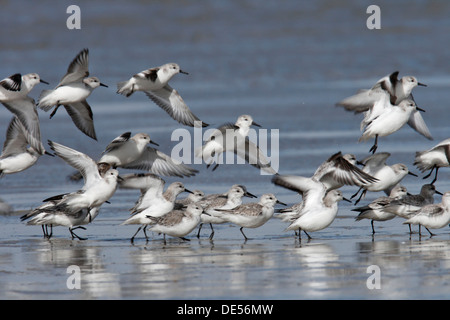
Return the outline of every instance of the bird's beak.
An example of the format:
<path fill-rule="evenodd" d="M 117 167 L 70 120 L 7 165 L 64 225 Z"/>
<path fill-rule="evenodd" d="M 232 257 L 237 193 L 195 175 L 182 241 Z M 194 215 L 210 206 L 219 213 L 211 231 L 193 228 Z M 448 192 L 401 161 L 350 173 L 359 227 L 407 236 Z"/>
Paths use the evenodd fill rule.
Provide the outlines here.
<path fill-rule="evenodd" d="M 408 174 L 414 176 L 414 177 L 418 177 L 419 176 L 411 172 L 408 172 Z"/>
<path fill-rule="evenodd" d="M 40 78 L 40 82 L 48 85 L 50 84 L 48 82 L 41 79 Z"/>
<path fill-rule="evenodd" d="M 284 203 L 278 200 L 277 199 L 276 203 L 286 206 L 288 205 Z"/>
<path fill-rule="evenodd" d="M 435 193 L 441 195 L 442 195 L 444 194 L 440 192 L 436 190 L 435 189 Z"/>
<path fill-rule="evenodd" d="M 117 180 L 120 182 L 123 182 L 124 180 L 125 179 L 120 176 L 117 176 Z"/>
<path fill-rule="evenodd" d="M 418 82 L 418 85 L 421 86 L 427 87 L 427 85 L 422 83 Z"/>
<path fill-rule="evenodd" d="M 100 87 L 101 86 L 109 88 L 108 87 L 106 84 L 100 83 Z"/>
<path fill-rule="evenodd" d="M 154 145 L 159 146 L 159 144 L 151 140 L 150 141 L 149 143 Z"/>
<path fill-rule="evenodd" d="M 193 194 L 193 192 L 187 189 L 186 189 L 183 191 Z"/>
<path fill-rule="evenodd" d="M 343 196 L 343 200 L 347 202 L 352 203 L 352 201 L 344 197 Z"/>
<path fill-rule="evenodd" d="M 255 122 L 252 122 L 252 125 L 258 127 L 263 127 L 261 125 Z"/>
<path fill-rule="evenodd" d="M 251 198 L 256 198 L 258 197 L 249 192 L 246 192 L 245 191 L 244 196 Z"/>
<path fill-rule="evenodd" d="M 182 70 L 178 71 L 183 74 L 189 75 L 189 73 Z"/>
<path fill-rule="evenodd" d="M 423 112 L 427 112 L 425 110 L 417 106 L 416 107 L 417 110 Z"/>

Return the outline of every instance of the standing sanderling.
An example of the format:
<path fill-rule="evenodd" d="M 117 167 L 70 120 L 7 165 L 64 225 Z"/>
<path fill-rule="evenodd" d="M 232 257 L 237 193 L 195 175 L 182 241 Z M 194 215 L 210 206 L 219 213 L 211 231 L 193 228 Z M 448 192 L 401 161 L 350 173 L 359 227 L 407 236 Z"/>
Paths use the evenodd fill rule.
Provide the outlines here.
<path fill-rule="evenodd" d="M 131 217 L 125 221 L 120 225 L 137 224 L 141 225 L 131 239 L 131 242 L 134 242 L 134 238 L 142 228 L 146 239 L 148 241 L 146 230 L 152 220 L 148 216 L 157 217 L 161 217 L 174 209 L 177 196 L 183 192 L 193 193 L 180 182 L 175 182 L 169 185 L 169 186 L 165 192 L 163 192 L 165 181 L 162 179 L 152 174 L 132 174 L 124 177 L 124 182 L 120 184 L 120 187 L 129 188 L 136 188 L 141 190 L 141 195 L 137 203 L 131 210 Z"/>
<path fill-rule="evenodd" d="M 90 106 L 86 100 L 93 90 L 100 86 L 108 87 L 101 83 L 97 77 L 86 77 L 89 75 L 88 64 L 88 49 L 84 49 L 76 56 L 69 66 L 66 74 L 57 86 L 52 90 L 43 90 L 39 98 L 38 107 L 47 112 L 56 106 L 50 116 L 51 119 L 62 104 L 77 128 L 92 139 L 97 140 L 93 120 L 93 113 Z"/>
<path fill-rule="evenodd" d="M 424 184 L 421 188 L 420 194 L 408 194 L 398 199 L 392 201 L 384 207 L 384 211 L 390 213 L 394 214 L 405 219 L 408 219 L 415 215 L 417 211 L 421 209 L 423 206 L 434 203 L 434 194 L 436 193 L 442 196 L 442 193 L 436 190 L 435 186 L 432 184 Z M 411 226 L 409 224 L 410 234 L 412 233 Z"/>
<path fill-rule="evenodd" d="M 153 232 L 160 233 L 164 234 L 164 244 L 166 244 L 166 234 L 174 237 L 178 237 L 185 241 L 190 241 L 185 236 L 194 230 L 200 222 L 201 216 L 203 214 L 205 214 L 202 207 L 196 204 L 189 204 L 185 210 L 173 210 L 162 216 L 158 217 L 148 216 L 151 221 L 151 226 L 149 230 Z"/>
<path fill-rule="evenodd" d="M 306 232 L 317 231 L 327 228 L 334 220 L 338 211 L 338 202 L 342 200 L 349 201 L 345 198 L 340 190 L 336 189 L 327 192 L 325 196 L 313 206 L 304 207 L 302 211 L 301 210 L 297 217 L 292 217 L 293 221 L 285 230 L 299 230 L 299 240 L 301 240 L 301 230 L 307 235 L 308 239 L 312 237 Z"/>
<path fill-rule="evenodd" d="M 0 81 L 0 102 L 6 102 L 25 98 L 28 94 L 34 87 L 36 84 L 41 83 L 49 84 L 48 82 L 41 80 L 39 75 L 36 73 L 32 73 L 24 75 L 23 76 L 19 73 L 17 73 Z"/>
<path fill-rule="evenodd" d="M 438 204 L 432 204 L 426 205 L 419 209 L 416 214 L 404 222 L 402 224 L 410 224 L 419 225 L 419 236 L 421 235 L 420 228 L 422 225 L 426 228 L 430 235 L 430 237 L 434 235 L 428 228 L 437 229 L 442 228 L 446 226 L 450 223 L 450 192 L 445 192 L 442 198 L 442 202 Z"/>
<path fill-rule="evenodd" d="M 415 159 L 413 164 L 423 172 L 430 170 L 430 173 L 425 176 L 424 179 L 430 177 L 434 169 L 435 171 L 435 176 L 431 183 L 432 184 L 436 183 L 439 168 L 444 167 L 450 167 L 450 138 L 449 138 L 442 141 L 435 146 L 428 150 L 416 152 Z"/>
<path fill-rule="evenodd" d="M 121 94 L 128 97 L 137 91 L 144 91 L 148 97 L 169 114 L 174 119 L 180 123 L 194 128 L 196 122 L 201 122 L 203 128 L 209 125 L 204 123 L 195 115 L 191 111 L 177 91 L 168 84 L 172 77 L 178 73 L 189 74 L 181 70 L 178 64 L 174 63 L 168 63 L 158 67 L 144 70 L 132 76 L 129 80 L 117 83 L 117 93 Z"/>
<path fill-rule="evenodd" d="M 238 206 L 233 209 L 214 209 L 223 213 L 223 219 L 236 225 L 240 226 L 240 231 L 244 237 L 246 242 L 248 240 L 247 236 L 243 233 L 243 228 L 257 228 L 261 226 L 267 222 L 273 216 L 274 212 L 274 205 L 277 203 L 284 205 L 286 205 L 281 202 L 272 194 L 265 194 L 261 196 L 259 203 L 250 203 L 242 204 Z"/>
<path fill-rule="evenodd" d="M 223 210 L 226 209 L 233 209 L 238 206 L 242 204 L 242 197 L 256 198 L 256 196 L 248 192 L 245 186 L 241 185 L 233 185 L 230 189 L 225 195 L 226 197 L 219 195 L 214 198 L 210 197 L 204 201 L 199 201 L 197 204 L 201 206 L 208 215 L 201 216 L 201 222 L 198 229 L 197 238 L 199 238 L 201 229 L 203 224 L 208 223 L 211 228 L 211 233 L 208 239 L 212 240 L 214 235 L 214 230 L 212 224 L 221 224 L 227 221 L 223 219 L 222 212 L 215 209 Z"/>
<path fill-rule="evenodd" d="M 85 229 L 84 225 L 91 223 L 95 219 L 99 212 L 100 206 L 80 210 L 72 213 L 53 209 L 57 202 L 56 200 L 50 200 L 26 214 L 21 217 L 21 222 L 30 219 L 27 223 L 27 225 L 41 225 L 45 238 L 50 239 L 53 234 L 53 226 L 61 226 L 68 227 L 73 240 L 75 238 L 81 240 L 87 240 L 74 233 L 75 229 Z M 49 233 L 48 226 L 52 229 Z"/>
<path fill-rule="evenodd" d="M 107 169 L 101 175 L 98 164 L 95 161 L 85 154 L 55 142 L 49 140 L 49 145 L 56 155 L 75 168 L 80 171 L 84 179 L 85 183 L 81 190 L 74 192 L 53 197 L 49 199 L 58 199 L 53 208 L 46 208 L 46 210 L 61 211 L 73 213 L 77 212 L 81 210 L 99 206 L 110 199 L 116 191 L 117 183 L 122 179 L 119 175 L 117 169 Z"/>
<path fill-rule="evenodd" d="M 391 191 L 389 196 L 383 196 L 376 199 L 366 206 L 358 207 L 351 210 L 359 213 L 355 220 L 358 221 L 365 219 L 371 219 L 372 234 L 375 234 L 374 221 L 385 221 L 390 220 L 396 217 L 395 213 L 387 212 L 386 207 L 390 205 L 393 201 L 401 199 L 407 195 L 407 188 L 401 185 L 396 185 Z"/>
<path fill-rule="evenodd" d="M 186 197 L 175 201 L 175 209 L 180 209 L 192 203 L 196 203 L 200 201 L 205 197 L 205 193 L 203 191 L 199 190 L 193 190 L 191 191 L 193 192 Z"/>

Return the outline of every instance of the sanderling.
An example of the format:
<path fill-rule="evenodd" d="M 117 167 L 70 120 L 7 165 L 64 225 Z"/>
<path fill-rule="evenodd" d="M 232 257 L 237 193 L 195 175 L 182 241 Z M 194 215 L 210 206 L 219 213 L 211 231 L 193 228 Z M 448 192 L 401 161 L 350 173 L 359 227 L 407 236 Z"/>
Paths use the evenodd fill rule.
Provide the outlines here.
<path fill-rule="evenodd" d="M 327 191 L 338 188 L 344 185 L 356 185 L 361 187 L 378 182 L 378 179 L 374 177 L 369 173 L 364 172 L 352 163 L 356 162 L 353 156 L 349 154 L 343 156 L 340 151 L 330 157 L 330 158 L 320 165 L 312 177 L 306 177 L 290 175 L 276 175 L 272 178 L 272 182 L 276 185 L 295 191 L 302 195 L 304 203 L 308 193 L 314 193 L 318 195 L 318 200 L 314 200 L 313 203 L 320 200 L 324 196 L 314 191 L 319 191 L 324 193 Z"/>
<path fill-rule="evenodd" d="M 365 219 L 371 219 L 372 234 L 375 234 L 374 221 L 385 221 L 390 220 L 396 217 L 396 215 L 385 210 L 386 207 L 390 205 L 393 201 L 401 199 L 407 195 L 407 188 L 401 185 L 396 185 L 391 191 L 389 196 L 383 196 L 378 198 L 374 200 L 369 204 L 365 206 L 355 208 L 350 211 L 360 212 L 359 213 L 355 220 L 358 221 Z"/>
<path fill-rule="evenodd" d="M 89 75 L 88 64 L 88 49 L 83 49 L 74 59 L 69 66 L 66 74 L 57 86 L 52 90 L 43 90 L 39 98 L 38 107 L 47 112 L 56 106 L 50 116 L 51 119 L 62 104 L 77 128 L 85 134 L 93 139 L 97 140 L 93 120 L 93 112 L 85 99 L 91 94 L 93 90 L 100 86 L 108 87 L 105 84 L 101 83 L 97 77 L 86 77 Z"/>
<path fill-rule="evenodd" d="M 109 163 L 114 167 L 121 167 L 129 169 L 133 169 L 146 170 L 158 175 L 167 176 L 189 177 L 195 175 L 198 171 L 189 167 L 182 163 L 177 162 L 164 153 L 147 145 L 150 143 L 157 144 L 151 140 L 149 135 L 145 133 L 138 133 L 131 137 L 131 132 L 126 132 L 116 138 L 108 145 L 99 161 Z"/>
<path fill-rule="evenodd" d="M 110 166 L 106 166 L 105 170 L 102 175 L 99 171 L 99 165 L 91 158 L 85 154 L 55 142 L 49 140 L 49 145 L 56 155 L 63 159 L 67 163 L 81 172 L 84 179 L 85 183 L 82 189 L 78 191 L 58 196 L 52 197 L 49 199 L 58 199 L 53 208 L 54 211 L 63 211 L 73 213 L 77 212 L 83 209 L 91 208 L 99 206 L 110 199 L 116 191 L 117 183 L 122 179 L 119 175 L 117 169 L 106 169 Z M 50 210 L 48 207 L 46 210 Z"/>
<path fill-rule="evenodd" d="M 256 196 L 247 191 L 246 187 L 242 185 L 233 185 L 225 195 L 227 197 L 219 195 L 214 198 L 210 197 L 204 201 L 199 201 L 198 203 L 204 210 L 209 215 L 203 215 L 201 218 L 201 222 L 198 229 L 197 238 L 199 238 L 202 225 L 206 223 L 210 225 L 211 229 L 211 233 L 208 239 L 212 240 L 214 235 L 214 230 L 212 224 L 221 224 L 227 222 L 223 218 L 221 212 L 216 210 L 217 209 L 223 210 L 226 209 L 233 209 L 238 206 L 242 204 L 242 197 L 256 198 Z"/>
<path fill-rule="evenodd" d="M 434 235 L 428 228 L 437 229 L 442 228 L 446 226 L 450 223 L 450 192 L 445 192 L 442 197 L 441 203 L 437 204 L 432 204 L 426 205 L 419 209 L 416 214 L 407 220 L 402 223 L 405 224 L 410 224 L 419 225 L 419 235 L 421 235 L 420 231 L 420 227 L 424 226 L 430 234 L 430 237 Z"/>
<path fill-rule="evenodd" d="M 46 153 L 45 149 L 41 141 L 40 123 L 34 99 L 27 96 L 17 99 L 6 102 L 3 102 L 3 105 L 18 118 L 22 125 L 24 135 L 29 145 L 34 148 L 35 151 L 42 155 L 42 154 Z"/>
<path fill-rule="evenodd" d="M 232 209 L 220 209 L 216 208 L 215 210 L 222 212 L 223 219 L 229 222 L 240 226 L 240 231 L 244 237 L 246 241 L 248 240 L 247 236 L 243 233 L 243 228 L 257 228 L 261 226 L 267 222 L 273 216 L 274 212 L 274 205 L 277 203 L 285 205 L 285 204 L 281 202 L 272 194 L 265 194 L 261 196 L 259 203 L 250 203 L 242 204 Z"/>
<path fill-rule="evenodd" d="M 424 179 L 430 177 L 434 169 L 435 171 L 435 176 L 431 183 L 432 184 L 436 183 L 439 168 L 444 167 L 450 167 L 450 138 L 449 138 L 442 141 L 435 146 L 428 150 L 416 152 L 415 159 L 413 164 L 422 172 L 430 170 L 430 173 L 425 176 Z"/>
<path fill-rule="evenodd" d="M 196 157 L 202 158 L 207 164 L 207 169 L 215 160 L 216 164 L 212 170 L 216 170 L 220 163 L 219 158 L 222 154 L 228 151 L 231 151 L 252 165 L 270 174 L 275 174 L 276 172 L 271 166 L 266 156 L 255 143 L 249 140 L 248 135 L 251 125 L 260 127 L 260 125 L 255 123 L 250 115 L 240 115 L 235 123 L 236 124 L 227 123 L 214 130 L 211 135 L 202 147 L 198 147 L 195 151 Z"/>
<path fill-rule="evenodd" d="M 334 220 L 338 211 L 338 202 L 342 200 L 349 201 L 345 198 L 340 190 L 336 189 L 325 192 L 323 188 L 322 190 L 317 192 L 317 197 L 314 197 L 314 201 L 308 201 L 309 205 L 304 206 L 297 216 L 293 216 L 290 224 L 286 229 L 286 231 L 291 230 L 299 230 L 299 240 L 301 240 L 301 230 L 307 235 L 308 239 L 312 237 L 306 232 L 317 231 L 327 228 Z M 306 199 L 302 202 L 305 203 Z"/>
<path fill-rule="evenodd" d="M 342 106 L 347 110 L 357 113 L 365 112 L 365 120 L 361 123 L 362 127 L 367 122 L 367 118 L 374 117 L 377 112 L 372 112 L 375 106 L 375 109 L 382 108 L 387 105 L 397 105 L 402 101 L 406 99 L 414 100 L 411 91 L 417 86 L 427 86 L 417 81 L 416 77 L 410 76 L 405 76 L 398 80 L 399 71 L 396 71 L 382 78 L 369 90 L 362 89 L 356 94 L 345 99 L 337 103 L 338 106 Z M 417 110 L 412 112 L 407 122 L 409 126 L 428 139 L 432 140 L 432 137 L 419 111 L 424 111 L 418 107 Z M 373 105 L 378 104 L 378 106 Z"/>
<path fill-rule="evenodd" d="M 421 209 L 423 206 L 434 203 L 434 193 L 441 195 L 443 194 L 436 190 L 435 186 L 431 184 L 426 184 L 421 187 L 421 190 L 419 194 L 408 194 L 401 198 L 390 202 L 389 204 L 385 206 L 384 211 L 390 213 L 394 214 L 405 219 L 408 219 L 415 215 L 417 211 Z M 409 225 L 410 233 L 412 233 L 411 229 L 411 225 Z"/>
<path fill-rule="evenodd" d="M 41 80 L 39 75 L 36 73 L 32 73 L 24 75 L 23 76 L 19 73 L 17 73 L 0 81 L 0 102 L 6 102 L 18 99 L 22 99 L 26 97 L 36 84 L 41 83 L 49 84 L 48 82 Z"/>
<path fill-rule="evenodd" d="M 363 171 L 356 166 L 356 159 L 354 155 L 350 154 L 341 155 L 343 154 L 341 152 L 337 152 L 319 166 L 311 178 L 324 184 L 327 190 L 337 189 L 345 185 L 354 185 L 361 186 L 379 181 L 377 179 Z"/>
<path fill-rule="evenodd" d="M 184 237 L 194 230 L 200 222 L 202 213 L 204 214 L 202 207 L 196 204 L 189 204 L 185 210 L 173 210 L 162 216 L 158 217 L 148 216 L 148 219 L 151 220 L 151 226 L 149 230 L 153 232 L 160 233 L 164 234 L 164 244 L 166 244 L 166 234 L 174 237 L 178 237 L 185 241 L 189 241 L 190 240 Z"/>
<path fill-rule="evenodd" d="M 369 110 L 378 99 L 380 93 L 387 92 L 391 96 L 391 100 L 394 104 L 411 97 L 412 90 L 417 86 L 426 86 L 425 84 L 418 82 L 416 78 L 412 76 L 405 76 L 400 79 L 398 77 L 399 72 L 397 71 L 378 80 L 374 86 L 370 89 L 364 89 L 360 90 L 354 95 L 344 99 L 336 104 L 336 105 L 344 107 L 347 111 L 353 111 L 356 113 L 360 113 Z"/>
<path fill-rule="evenodd" d="M 186 197 L 182 199 L 176 200 L 175 205 L 175 209 L 180 209 L 192 203 L 196 203 L 200 201 L 205 197 L 205 193 L 203 191 L 199 190 L 192 190 L 192 193 L 190 194 Z"/>
<path fill-rule="evenodd" d="M 369 152 L 375 153 L 378 147 L 378 138 L 381 137 L 387 136 L 397 131 L 406 124 L 412 112 L 416 110 L 416 106 L 413 100 L 406 99 L 401 101 L 398 106 L 388 106 L 383 109 L 380 114 L 370 121 L 364 129 L 363 133 L 358 142 L 369 140 L 371 138 L 375 138 L 374 145 L 370 148 Z"/>
<path fill-rule="evenodd" d="M 201 123 L 203 128 L 209 125 L 204 123 L 195 115 L 191 111 L 177 91 L 171 87 L 168 83 L 174 75 L 179 73 L 188 74 L 180 69 L 179 65 L 175 63 L 168 63 L 159 67 L 147 69 L 134 75 L 127 81 L 119 82 L 117 85 L 117 93 L 121 94 L 128 97 L 136 91 L 144 91 L 148 97 L 169 114 L 174 119 L 180 123 L 192 127 L 196 126 L 196 122 Z"/>
<path fill-rule="evenodd" d="M 120 184 L 120 187 L 141 189 L 141 195 L 137 203 L 131 210 L 131 217 L 125 221 L 120 225 L 137 224 L 141 225 L 131 239 L 131 242 L 134 242 L 134 238 L 142 228 L 147 241 L 148 241 L 148 237 L 146 233 L 146 229 L 151 222 L 149 216 L 156 217 L 163 216 L 174 209 L 176 198 L 180 193 L 184 192 L 193 193 L 180 182 L 175 182 L 169 185 L 169 186 L 165 192 L 163 192 L 165 181 L 162 179 L 152 174 L 132 174 L 123 176 L 124 182 Z"/>
<path fill-rule="evenodd" d="M 5 174 L 11 174 L 23 171 L 35 164 L 38 159 L 42 154 L 38 152 L 31 146 L 27 147 L 28 143 L 25 132 L 27 132 L 16 116 L 14 116 L 11 121 L 7 129 L 6 138 L 0 158 L 0 178 Z"/>
<path fill-rule="evenodd" d="M 61 226 L 68 227 L 73 240 L 75 238 L 81 240 L 87 240 L 79 236 L 73 232 L 76 229 L 84 229 L 83 225 L 90 223 L 95 219 L 99 212 L 100 206 L 85 209 L 71 213 L 63 211 L 53 210 L 54 206 L 58 204 L 56 200 L 50 200 L 39 207 L 20 217 L 22 222 L 23 221 L 30 219 L 27 223 L 27 225 L 41 225 L 44 235 L 44 237 L 50 239 L 52 236 L 54 226 Z M 48 226 L 52 229 L 49 233 Z"/>
<path fill-rule="evenodd" d="M 360 191 L 363 191 L 357 201 L 356 199 L 355 205 L 364 197 L 367 191 L 378 192 L 383 191 L 387 194 L 389 194 L 392 188 L 400 182 L 407 174 L 412 175 L 417 177 L 417 175 L 409 171 L 408 167 L 404 164 L 400 163 L 389 165 L 386 164 L 386 160 L 391 154 L 387 152 L 380 152 L 382 153 L 377 153 L 363 159 L 360 163 L 365 166 L 361 170 L 378 179 L 378 181 L 373 183 L 367 184 L 361 187 L 351 198 L 352 199 L 357 196 Z"/>

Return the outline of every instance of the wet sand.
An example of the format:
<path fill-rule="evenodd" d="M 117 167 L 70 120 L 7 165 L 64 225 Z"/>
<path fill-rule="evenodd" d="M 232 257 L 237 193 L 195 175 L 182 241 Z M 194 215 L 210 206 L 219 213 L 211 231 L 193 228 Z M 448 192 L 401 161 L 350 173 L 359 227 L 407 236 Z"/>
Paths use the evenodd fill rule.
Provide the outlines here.
<path fill-rule="evenodd" d="M 115 93 L 115 85 L 139 71 L 168 62 L 176 62 L 190 74 L 175 77 L 171 83 L 194 112 L 213 128 L 248 113 L 271 134 L 271 129 L 279 130 L 279 173 L 311 176 L 319 165 L 335 152 L 354 153 L 359 160 L 367 156 L 372 142 L 358 143 L 361 117 L 335 107 L 335 103 L 363 88 L 369 88 L 380 78 L 398 69 L 402 75 L 414 75 L 429 87 L 415 88 L 414 97 L 418 105 L 426 110 L 423 116 L 434 138 L 431 142 L 408 127 L 380 140 L 378 152 L 391 152 L 388 164 L 405 163 L 419 178 L 407 176 L 402 182 L 410 193 L 418 193 L 422 184 L 429 182 L 413 165 L 414 152 L 427 149 L 449 137 L 448 110 L 450 79 L 448 72 L 448 29 L 450 4 L 442 2 L 381 1 L 382 30 L 367 30 L 367 4 L 351 0 L 343 8 L 325 0 L 310 2 L 259 2 L 249 1 L 194 3 L 179 1 L 144 2 L 98 1 L 83 4 L 81 30 L 67 30 L 66 4 L 43 1 L 31 9 L 25 1 L 6 2 L 0 12 L 0 20 L 8 32 L 0 33 L 0 58 L 3 77 L 19 72 L 38 72 L 51 86 L 39 84 L 30 95 L 37 100 L 42 89 L 52 88 L 61 78 L 72 58 L 84 47 L 90 48 L 90 72 L 110 87 L 97 89 L 88 99 L 93 111 L 98 141 L 85 137 L 73 124 L 63 109 L 52 119 L 40 110 L 42 141 L 53 140 L 97 158 L 112 139 L 127 131 L 149 133 L 167 155 L 179 141 L 171 137 L 175 129 L 183 128 L 143 94 L 135 94 L 128 99 Z M 0 181 L 0 196 L 16 213 L 0 216 L 0 299 L 383 299 L 448 299 L 450 295 L 450 227 L 435 230 L 436 237 L 410 235 L 400 219 L 375 224 L 377 233 L 372 237 L 369 220 L 354 222 L 353 205 L 341 202 L 338 217 L 329 228 L 312 234 L 314 240 L 300 242 L 281 220 L 273 219 L 260 228 L 245 231 L 250 240 L 245 243 L 238 227 L 227 224 L 217 226 L 213 243 L 208 240 L 209 226 L 204 226 L 201 239 L 196 238 L 196 230 L 188 236 L 189 243 L 170 238 L 166 246 L 157 234 L 147 244 L 141 236 L 132 245 L 129 240 L 138 226 L 121 226 L 140 193 L 134 190 L 118 190 L 87 230 L 76 230 L 87 241 L 71 240 L 67 228 L 57 227 L 51 240 L 43 239 L 41 228 L 20 223 L 20 213 L 39 206 L 44 198 L 79 189 L 81 185 L 67 180 L 73 169 L 57 157 L 42 156 L 28 171 L 3 177 Z M 235 183 L 244 184 L 250 192 L 259 196 L 270 191 L 289 206 L 301 200 L 294 192 L 275 186 L 250 165 L 222 165 L 213 173 L 203 164 L 192 164 L 199 174 L 181 181 L 191 190 L 198 189 L 208 193 L 224 192 Z M 440 170 L 436 188 L 442 192 L 450 191 L 450 170 Z M 72 273 L 67 273 L 71 266 L 80 267 L 80 289 L 70 289 Z M 8 110 L 0 107 L 0 131 L 5 132 L 12 115 Z M 379 267 L 380 289 L 370 289 L 373 278 L 372 266 Z M 360 205 L 369 203 L 383 193 L 369 193 Z M 358 189 L 344 186 L 344 196 L 349 197 Z M 167 184 L 179 179 L 165 177 Z"/>
<path fill-rule="evenodd" d="M 261 299 L 280 300 L 303 299 L 447 299 L 448 293 L 450 258 L 450 233 L 448 229 L 438 231 L 436 236 L 409 234 L 407 226 L 401 224 L 401 219 L 376 224 L 377 233 L 372 237 L 369 221 L 355 222 L 352 216 L 341 216 L 327 229 L 310 235 L 314 238 L 308 242 L 304 235 L 301 241 L 291 232 L 283 232 L 285 224 L 275 218 L 259 229 L 247 229 L 248 242 L 244 240 L 237 227 L 225 224 L 215 227 L 216 232 L 213 241 L 208 240 L 209 228 L 204 226 L 200 239 L 196 239 L 196 230 L 189 237 L 191 242 L 169 237 L 165 246 L 161 236 L 153 235 L 147 243 L 143 237 L 137 237 L 134 244 L 128 240 L 136 228 L 129 226 L 118 226 L 121 220 L 109 218 L 106 212 L 85 230 L 77 230 L 77 235 L 89 237 L 86 241 L 71 240 L 67 228 L 55 228 L 52 240 L 43 239 L 40 228 L 20 225 L 14 216 L 2 217 L 0 248 L 0 273 L 1 299 L 216 299 Z M 80 289 L 70 289 L 71 278 L 70 266 L 80 267 Z M 380 288 L 371 289 L 373 271 L 368 267 L 379 266 Z"/>

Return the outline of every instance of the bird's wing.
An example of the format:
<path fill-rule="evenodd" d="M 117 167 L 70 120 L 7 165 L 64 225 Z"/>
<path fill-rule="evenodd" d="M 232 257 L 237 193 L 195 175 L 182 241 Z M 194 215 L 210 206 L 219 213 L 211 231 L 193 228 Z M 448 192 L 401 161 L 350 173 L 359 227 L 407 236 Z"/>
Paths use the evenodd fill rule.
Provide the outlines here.
<path fill-rule="evenodd" d="M 103 152 L 103 154 L 110 152 L 120 147 L 131 138 L 131 132 L 126 132 L 113 139 L 107 146 Z"/>
<path fill-rule="evenodd" d="M 420 111 L 416 110 L 414 110 L 411 114 L 407 123 L 413 129 L 425 137 L 430 140 L 434 140 L 422 116 Z"/>
<path fill-rule="evenodd" d="M 22 77 L 20 73 L 16 73 L 16 74 L 10 76 L 0 81 L 0 86 L 9 91 L 21 91 Z"/>
<path fill-rule="evenodd" d="M 24 129 L 24 133 L 26 137 L 28 144 L 36 150 L 40 154 L 44 154 L 45 150 L 41 141 L 40 125 L 37 111 L 34 99 L 27 97 L 21 99 L 5 102 L 2 104 L 19 119 L 22 124 Z"/>
<path fill-rule="evenodd" d="M 21 153 L 26 150 L 27 144 L 26 138 L 24 134 L 24 129 L 21 123 L 15 115 L 10 122 L 6 134 L 6 138 L 3 147 L 1 158 L 9 157 L 9 156 Z"/>
<path fill-rule="evenodd" d="M 91 108 L 86 100 L 75 103 L 69 104 L 64 106 L 67 112 L 78 129 L 88 136 L 97 141 L 94 125 L 93 118 L 93 114 Z"/>
<path fill-rule="evenodd" d="M 193 123 L 195 122 L 201 122 L 201 126 L 205 127 L 209 125 L 203 122 L 195 115 L 193 113 L 185 103 L 179 93 L 168 85 L 167 85 L 162 88 L 158 90 L 152 91 L 145 91 L 148 97 L 164 110 L 174 119 L 180 123 L 191 127 L 198 126 Z"/>
<path fill-rule="evenodd" d="M 55 153 L 58 156 L 71 166 L 78 170 L 82 175 L 84 179 L 85 183 L 83 189 L 87 188 L 97 181 L 102 179 L 99 173 L 97 163 L 90 157 L 83 153 L 58 143 L 49 140 L 48 142 L 51 148 Z"/>
<path fill-rule="evenodd" d="M 123 180 L 119 181 L 119 187 L 126 189 L 139 189 L 143 193 L 151 188 L 155 188 L 163 190 L 165 183 L 163 179 L 156 175 L 152 173 L 133 173 L 129 174 L 121 175 Z"/>
<path fill-rule="evenodd" d="M 136 160 L 123 166 L 124 168 L 131 169 L 145 170 L 150 171 L 155 174 L 163 176 L 170 176 L 187 177 L 194 176 L 198 171 L 189 167 L 186 165 L 171 158 L 171 157 L 164 153 L 151 147 L 147 147 L 139 158 Z"/>
<path fill-rule="evenodd" d="M 67 70 L 67 72 L 63 77 L 57 87 L 69 84 L 69 83 L 78 82 L 89 75 L 88 64 L 89 66 L 89 49 L 85 48 L 77 54 L 77 55 L 70 64 Z"/>
<path fill-rule="evenodd" d="M 318 168 L 313 176 L 316 179 L 320 181 L 326 185 L 330 184 L 334 184 L 333 181 L 346 185 L 356 185 L 361 186 L 369 183 L 373 183 L 379 180 L 364 172 L 360 169 L 349 162 L 343 157 L 341 151 L 333 155 Z"/>
<path fill-rule="evenodd" d="M 276 174 L 277 172 L 271 167 L 270 162 L 265 155 L 256 144 L 251 141 L 246 136 L 244 143 L 236 144 L 234 151 L 237 155 L 243 159 L 251 165 L 257 168 L 261 169 L 270 174 Z"/>

